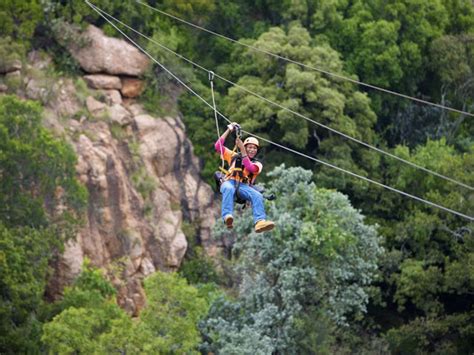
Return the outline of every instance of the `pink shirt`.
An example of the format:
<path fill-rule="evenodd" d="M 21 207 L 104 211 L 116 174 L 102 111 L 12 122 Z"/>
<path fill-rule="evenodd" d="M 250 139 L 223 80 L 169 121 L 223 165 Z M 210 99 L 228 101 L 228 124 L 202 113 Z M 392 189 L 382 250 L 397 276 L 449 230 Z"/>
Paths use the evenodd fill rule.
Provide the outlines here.
<path fill-rule="evenodd" d="M 262 171 L 263 165 L 259 162 L 253 164 L 247 156 L 241 161 L 244 166 L 244 176 L 248 176 L 250 174 L 257 175 Z M 232 155 L 232 151 L 224 146 L 224 138 L 219 138 L 215 144 L 215 148 L 216 152 L 220 153 L 227 162 L 231 165 Z"/>

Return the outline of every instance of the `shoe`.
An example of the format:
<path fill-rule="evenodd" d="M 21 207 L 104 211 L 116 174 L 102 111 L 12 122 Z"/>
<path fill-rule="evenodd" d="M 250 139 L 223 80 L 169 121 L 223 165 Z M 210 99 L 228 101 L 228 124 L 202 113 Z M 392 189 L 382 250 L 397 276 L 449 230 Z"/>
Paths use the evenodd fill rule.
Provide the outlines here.
<path fill-rule="evenodd" d="M 233 216 L 229 214 L 225 216 L 224 221 L 228 229 L 232 229 L 233 227 Z"/>
<path fill-rule="evenodd" d="M 267 231 L 269 231 L 273 229 L 275 225 L 273 221 L 259 220 L 255 225 L 255 232 L 257 233 L 261 233 Z"/>

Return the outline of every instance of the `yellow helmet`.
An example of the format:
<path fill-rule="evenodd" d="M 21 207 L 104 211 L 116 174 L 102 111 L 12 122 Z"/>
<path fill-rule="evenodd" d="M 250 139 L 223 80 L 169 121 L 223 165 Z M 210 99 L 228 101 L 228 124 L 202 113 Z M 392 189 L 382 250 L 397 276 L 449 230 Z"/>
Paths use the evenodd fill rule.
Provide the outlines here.
<path fill-rule="evenodd" d="M 256 138 L 252 137 L 247 137 L 249 138 L 246 138 L 243 144 L 244 144 L 245 147 L 248 144 L 253 144 L 257 146 L 258 149 L 259 147 L 259 142 Z"/>

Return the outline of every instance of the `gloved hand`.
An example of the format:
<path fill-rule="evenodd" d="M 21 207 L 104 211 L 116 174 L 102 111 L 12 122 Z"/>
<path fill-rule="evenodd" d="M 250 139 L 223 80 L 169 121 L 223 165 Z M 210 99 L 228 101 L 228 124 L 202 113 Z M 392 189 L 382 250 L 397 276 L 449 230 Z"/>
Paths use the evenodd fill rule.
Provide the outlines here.
<path fill-rule="evenodd" d="M 233 122 L 231 124 L 230 122 L 227 126 L 227 127 L 231 132 L 235 129 L 235 125 L 238 123 Z"/>
<path fill-rule="evenodd" d="M 238 125 L 239 127 L 238 123 L 234 122 L 231 123 L 227 126 L 228 128 L 231 132 L 234 131 L 234 130 Z"/>

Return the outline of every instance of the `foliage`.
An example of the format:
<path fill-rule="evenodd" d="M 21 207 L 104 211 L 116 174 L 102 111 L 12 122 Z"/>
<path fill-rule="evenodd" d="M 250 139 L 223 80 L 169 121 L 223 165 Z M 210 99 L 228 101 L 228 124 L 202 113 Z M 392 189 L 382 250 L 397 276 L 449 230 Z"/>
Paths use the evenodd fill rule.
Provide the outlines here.
<path fill-rule="evenodd" d="M 220 283 L 220 278 L 213 261 L 210 257 L 206 255 L 202 247 L 195 246 L 192 251 L 192 255 L 185 258 L 181 267 L 180 268 L 179 274 L 184 278 L 191 284 L 210 283 Z"/>
<path fill-rule="evenodd" d="M 24 225 L 37 226 L 47 225 L 47 216 L 43 209 L 45 205 L 51 209 L 59 203 L 66 203 L 73 208 L 78 209 L 85 205 L 86 191 L 75 179 L 75 168 L 76 158 L 72 148 L 59 139 L 55 138 L 46 129 L 41 126 L 41 109 L 37 103 L 26 101 L 22 101 L 12 96 L 1 96 L 0 102 L 0 218 L 7 226 Z"/>
<path fill-rule="evenodd" d="M 39 104 L 20 100 L 12 96 L 1 96 L 0 101 L 0 223 L 1 245 L 0 260 L 1 264 L 0 281 L 2 285 L 1 314 L 2 339 L 0 347 L 2 352 L 35 352 L 40 348 L 39 341 L 44 303 L 43 299 L 49 274 L 48 265 L 62 248 L 65 238 L 70 238 L 87 196 L 84 188 L 75 179 L 75 164 L 76 160 L 73 150 L 63 141 L 53 137 L 51 133 L 41 126 L 41 110 Z M 56 209 L 61 203 L 65 208 L 65 212 L 57 213 Z"/>
<path fill-rule="evenodd" d="M 314 29 L 316 33 L 328 39 L 332 46 L 339 50 L 348 63 L 349 71 L 358 75 L 362 81 L 407 94 L 426 98 L 433 101 L 445 100 L 443 94 L 435 90 L 441 86 L 437 82 L 433 82 L 430 67 L 433 60 L 429 49 L 444 34 L 458 35 L 472 31 L 474 27 L 472 19 L 467 21 L 467 17 L 474 15 L 474 7 L 467 0 L 437 1 L 426 2 L 421 0 L 362 1 L 336 1 L 323 5 L 316 5 L 314 17 Z M 399 120 L 409 121 L 411 129 L 423 129 L 424 121 L 417 120 L 418 116 L 426 114 L 408 101 L 371 91 L 373 106 L 379 115 L 378 126 L 386 131 L 389 144 L 399 143 L 408 138 L 408 144 L 419 141 L 419 135 L 401 136 L 397 126 Z M 437 119 L 441 111 L 429 112 L 431 119 Z M 445 104 L 457 106 L 457 103 L 447 101 Z M 431 138 L 440 138 L 433 135 Z"/>
<path fill-rule="evenodd" d="M 23 43 L 28 45 L 29 41 L 32 37 L 37 26 L 43 18 L 43 13 L 41 10 L 41 1 L 37 0 L 27 0 L 23 1 L 11 0 L 3 0 L 0 4 L 0 33 L 4 36 L 9 36 Z"/>
<path fill-rule="evenodd" d="M 456 354 L 469 353 L 473 347 L 474 332 L 473 323 L 474 320 L 472 311 L 468 313 L 448 315 L 442 318 L 438 319 L 420 317 L 409 323 L 397 329 L 393 329 L 388 332 L 387 336 L 391 349 L 393 353 L 422 353 L 445 354 Z"/>
<path fill-rule="evenodd" d="M 472 311 L 469 302 L 474 285 L 472 281 L 474 273 L 472 266 L 474 247 L 472 224 L 459 217 L 414 202 L 404 201 L 404 209 L 390 212 L 392 222 L 388 222 L 388 215 L 382 227 L 386 240 L 387 256 L 380 265 L 383 272 L 381 287 L 383 304 L 397 307 L 392 312 L 392 320 L 383 324 L 384 329 L 390 329 L 387 335 L 392 343 L 393 349 L 404 349 L 408 345 L 414 352 L 429 352 L 437 342 L 428 334 L 432 331 L 440 332 L 440 341 L 446 349 L 460 349 L 466 347 L 457 332 L 469 332 L 461 322 L 456 330 L 450 330 L 456 319 L 466 319 Z M 472 193 L 468 193 L 465 188 L 459 187 L 405 166 L 401 169 L 398 164 L 393 163 L 389 168 L 391 185 L 413 194 L 466 214 L 472 216 Z M 454 147 L 447 145 L 445 140 L 431 141 L 412 152 L 405 147 L 398 147 L 396 153 L 416 163 L 454 178 L 472 186 L 473 153 L 459 154 L 455 152 Z M 393 207 L 401 205 L 400 198 L 384 196 L 383 204 Z M 380 304 L 372 314 L 377 318 L 381 316 L 380 312 L 388 313 Z M 452 338 L 445 334 L 452 333 Z"/>
<path fill-rule="evenodd" d="M 132 320 L 115 302 L 115 289 L 105 279 L 101 271 L 92 267 L 86 262 L 81 273 L 74 286 L 65 290 L 64 298 L 58 303 L 57 308 L 62 311 L 50 322 L 44 325 L 44 332 L 42 340 L 50 352 L 62 354 L 78 352 L 82 353 L 99 354 L 115 352 L 152 354 L 173 352 L 194 353 L 200 338 L 196 323 L 206 313 L 208 306 L 207 296 L 214 292 L 211 288 L 201 291 L 189 285 L 176 274 L 157 272 L 145 279 L 145 290 L 147 297 L 147 304 L 137 320 Z"/>
<path fill-rule="evenodd" d="M 235 222 L 238 235 L 250 235 L 237 241 L 234 252 L 238 255 L 239 295 L 235 302 L 220 298 L 214 303 L 202 330 L 209 341 L 204 346 L 205 351 L 219 351 L 223 353 L 249 353 L 258 348 L 261 354 L 294 351 L 304 348 L 302 339 L 306 337 L 325 338 L 325 330 L 315 327 L 304 330 L 299 326 L 309 312 L 313 322 L 323 321 L 342 326 L 349 325 L 365 313 L 368 300 L 367 288 L 374 279 L 377 268 L 377 259 L 382 252 L 375 228 L 364 224 L 364 217 L 351 207 L 346 197 L 339 193 L 317 188 L 311 181 L 311 172 L 298 168 L 287 168 L 280 166 L 270 173 L 273 180 L 269 190 L 279 193 L 278 204 L 269 205 L 269 218 L 275 221 L 278 227 L 270 236 L 251 233 L 252 225 L 249 211 Z M 295 328 L 305 333 L 297 334 Z"/>
<path fill-rule="evenodd" d="M 0 72 L 5 72 L 8 67 L 16 60 L 20 61 L 24 57 L 24 53 L 25 49 L 23 45 L 13 41 L 10 37 L 2 37 L 0 40 Z"/>
<path fill-rule="evenodd" d="M 102 346 L 106 347 L 110 345 L 102 338 L 107 338 L 108 334 L 113 332 L 113 328 L 117 327 L 126 329 L 131 326 L 131 321 L 125 313 L 114 301 L 115 289 L 103 278 L 102 271 L 92 268 L 86 260 L 81 274 L 76 281 L 74 286 L 65 290 L 64 297 L 57 307 L 63 310 L 49 322 L 44 325 L 42 340 L 50 352 L 61 354 L 68 354 L 77 352 L 95 354 L 101 353 Z"/>
<path fill-rule="evenodd" d="M 145 280 L 145 288 L 147 295 L 147 306 L 141 314 L 142 328 L 143 329 L 162 338 L 163 344 L 160 351 L 183 352 L 193 351 L 200 340 L 200 336 L 197 327 L 197 322 L 206 312 L 208 307 L 205 299 L 199 297 L 198 290 L 191 286 L 188 286 L 185 280 L 180 278 L 175 274 L 157 273 Z"/>
<path fill-rule="evenodd" d="M 40 348 L 39 337 L 41 333 L 41 314 L 45 306 L 43 299 L 49 270 L 48 263 L 52 258 L 55 251 L 61 247 L 61 243 L 54 231 L 47 229 L 35 229 L 27 227 L 21 227 L 8 229 L 4 224 L 0 222 L 0 287 L 1 291 L 0 304 L 0 353 L 36 353 Z"/>
<path fill-rule="evenodd" d="M 234 67 L 233 74 L 240 77 L 239 84 L 294 110 L 311 117 L 318 117 L 333 128 L 343 130 L 352 136 L 365 135 L 370 142 L 373 138 L 373 134 L 370 130 L 375 118 L 369 107 L 367 99 L 350 88 L 335 81 L 329 80 L 316 72 L 303 69 L 293 64 L 278 65 L 274 58 L 250 51 L 245 51 L 240 65 Z M 310 127 L 304 120 L 260 101 L 237 88 L 230 88 L 225 107 L 232 119 L 241 123 L 249 130 L 257 133 L 264 132 L 283 142 L 299 148 L 307 147 L 308 140 L 315 128 Z M 264 50 L 270 50 L 276 54 L 288 57 L 297 52 L 296 59 L 308 65 L 318 67 L 335 72 L 341 72 L 343 64 L 339 59 L 337 53 L 324 43 L 313 42 L 308 32 L 301 25 L 294 23 L 286 33 L 281 28 L 273 28 L 260 36 L 258 40 L 251 44 Z M 322 137 L 326 136 L 328 132 L 322 132 Z M 360 114 L 356 117 L 351 117 L 351 114 Z M 357 117 L 358 125 L 353 124 Z M 253 118 L 259 116 L 258 121 Z"/>

